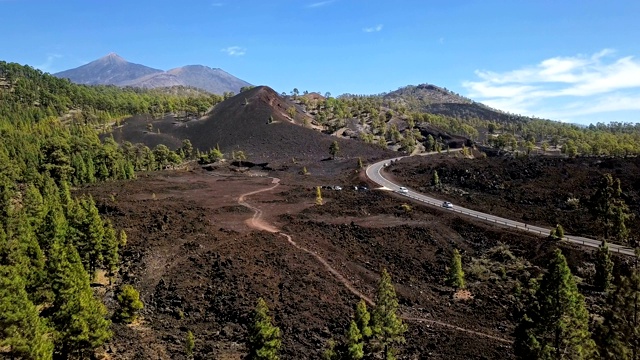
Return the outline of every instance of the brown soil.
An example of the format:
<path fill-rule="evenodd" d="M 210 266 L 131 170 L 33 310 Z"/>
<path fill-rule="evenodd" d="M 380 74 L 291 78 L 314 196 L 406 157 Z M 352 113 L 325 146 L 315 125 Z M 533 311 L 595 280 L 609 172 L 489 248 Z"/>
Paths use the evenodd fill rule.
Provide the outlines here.
<path fill-rule="evenodd" d="M 362 173 L 333 177 L 332 171 L 319 169 L 315 177 L 280 171 L 272 173 L 277 179 L 227 172 L 182 171 L 142 174 L 136 181 L 116 182 L 78 189 L 93 194 L 103 213 L 128 234 L 129 243 L 122 251 L 121 283 L 132 283 L 140 292 L 145 305 L 140 323 L 129 326 L 114 324 L 114 337 L 106 349 L 112 359 L 184 359 L 184 338 L 189 329 L 196 335 L 196 359 L 241 359 L 252 308 L 259 296 L 265 298 L 283 335 L 283 359 L 318 359 L 328 339 L 343 333 L 358 299 L 373 300 L 380 269 L 385 266 L 391 273 L 398 293 L 402 314 L 409 327 L 406 344 L 400 347 L 401 358 L 513 359 L 510 343 L 514 324 L 512 291 L 514 280 L 539 271 L 536 265 L 542 263 L 555 244 L 522 233 L 465 220 L 439 210 L 411 203 L 411 211 L 402 206 L 404 198 L 380 190 L 356 191 L 346 186 L 365 183 Z M 483 262 L 467 275 L 468 293 L 457 293 L 445 283 L 450 254 L 454 246 L 462 251 L 464 265 Z M 494 248 L 505 243 L 513 254 L 531 261 L 496 260 Z M 326 205 L 316 206 L 314 186 L 328 184 L 345 186 L 343 191 L 322 190 Z M 580 250 L 566 248 L 565 252 L 573 269 L 589 258 Z M 106 302 L 113 309 L 113 291 L 107 291 Z"/>

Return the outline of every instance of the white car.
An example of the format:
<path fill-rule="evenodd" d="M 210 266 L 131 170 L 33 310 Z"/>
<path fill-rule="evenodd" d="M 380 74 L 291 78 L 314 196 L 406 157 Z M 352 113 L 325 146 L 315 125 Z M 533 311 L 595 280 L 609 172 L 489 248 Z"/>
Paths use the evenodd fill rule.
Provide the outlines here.
<path fill-rule="evenodd" d="M 452 209 L 453 207 L 452 203 L 447 201 L 446 201 L 442 203 L 442 207 Z"/>
<path fill-rule="evenodd" d="M 403 194 L 407 194 L 408 193 L 408 189 L 405 187 L 399 187 L 398 192 Z"/>

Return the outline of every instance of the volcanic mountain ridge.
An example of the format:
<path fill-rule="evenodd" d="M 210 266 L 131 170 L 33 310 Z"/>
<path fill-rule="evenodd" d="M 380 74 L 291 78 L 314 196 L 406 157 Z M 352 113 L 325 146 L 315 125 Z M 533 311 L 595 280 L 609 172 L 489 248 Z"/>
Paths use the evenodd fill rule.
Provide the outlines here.
<path fill-rule="evenodd" d="M 189 65 L 165 71 L 129 62 L 115 53 L 111 53 L 101 58 L 76 68 L 56 73 L 55 77 L 66 78 L 75 83 L 89 85 L 107 85 L 126 86 L 146 88 L 152 88 L 178 86 L 184 86 L 193 87 L 217 94 L 228 92 L 238 93 L 242 87 L 248 86 L 251 84 L 217 68 L 211 68 L 200 65 Z"/>

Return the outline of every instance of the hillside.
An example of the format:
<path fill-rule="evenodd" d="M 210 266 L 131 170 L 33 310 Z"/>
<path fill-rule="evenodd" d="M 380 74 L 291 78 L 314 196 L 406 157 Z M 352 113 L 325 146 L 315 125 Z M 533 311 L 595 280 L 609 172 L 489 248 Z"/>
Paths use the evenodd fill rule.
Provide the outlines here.
<path fill-rule="evenodd" d="M 333 137 L 310 128 L 310 118 L 291 102 L 283 98 L 269 87 L 261 86 L 244 92 L 217 104 L 210 113 L 200 119 L 181 122 L 172 117 L 156 120 L 144 117 L 138 117 L 127 120 L 122 127 L 113 132 L 114 137 L 118 142 L 127 141 L 134 143 L 140 142 L 152 147 L 162 143 L 174 148 L 179 147 L 184 139 L 189 139 L 194 147 L 202 151 L 206 151 L 217 146 L 225 153 L 229 154 L 233 151 L 243 150 L 250 161 L 259 163 L 290 162 L 292 158 L 318 161 L 329 158 L 328 149 L 334 140 L 338 141 L 340 148 L 340 156 L 349 157 L 377 158 L 389 152 L 375 145 Z M 297 108 L 294 120 L 287 114 L 287 110 L 292 107 Z M 150 122 L 153 131 L 147 130 Z M 270 116 L 274 121 L 269 123 Z"/>
<path fill-rule="evenodd" d="M 386 101 L 393 102 L 406 107 L 410 110 L 448 116 L 456 118 L 476 118 L 499 122 L 506 122 L 525 121 L 530 119 L 526 117 L 507 113 L 500 110 L 491 108 L 481 103 L 476 102 L 444 88 L 429 84 L 421 84 L 416 86 L 410 85 L 388 93 L 383 96 Z"/>
<path fill-rule="evenodd" d="M 145 88 L 154 88 L 178 86 L 192 87 L 204 90 L 214 94 L 222 94 L 226 92 L 238 93 L 242 87 L 249 86 L 250 84 L 220 69 L 214 69 L 200 65 L 189 65 L 165 71 L 151 68 L 139 64 L 131 63 L 113 52 L 103 57 L 80 67 L 60 72 L 53 75 L 62 78 L 67 78 L 74 83 L 92 85 L 106 85 L 127 86 Z"/>

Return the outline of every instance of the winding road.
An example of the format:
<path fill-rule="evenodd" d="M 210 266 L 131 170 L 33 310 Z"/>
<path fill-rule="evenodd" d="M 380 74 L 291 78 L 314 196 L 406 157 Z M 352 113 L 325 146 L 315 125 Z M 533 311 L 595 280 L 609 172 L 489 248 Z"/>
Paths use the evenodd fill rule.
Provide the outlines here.
<path fill-rule="evenodd" d="M 398 191 L 401 186 L 389 180 L 383 176 L 385 165 L 405 157 L 396 157 L 398 158 L 389 159 L 372 164 L 366 170 L 366 174 L 368 178 L 386 190 L 393 191 L 400 195 L 405 196 L 415 201 L 438 207 L 445 211 L 452 211 L 468 217 L 474 218 L 503 227 L 510 227 L 525 231 L 530 232 L 542 237 L 548 237 L 552 228 L 547 228 L 524 223 L 461 207 L 454 204 L 454 208 L 442 208 L 443 201 L 408 189 L 408 192 L 402 193 Z M 598 240 L 584 237 L 569 235 L 565 235 L 563 240 L 589 247 L 597 247 L 602 243 Z M 634 249 L 625 246 L 609 243 L 610 252 L 634 256 Z M 435 153 L 429 153 L 424 155 L 430 155 Z"/>
<path fill-rule="evenodd" d="M 272 178 L 272 186 L 264 188 L 243 194 L 239 197 L 237 203 L 250 209 L 254 212 L 253 216 L 246 221 L 247 225 L 252 228 L 278 234 L 284 237 L 290 245 L 314 257 L 319 263 L 353 294 L 365 301 L 368 305 L 373 306 L 375 305 L 374 301 L 369 297 L 361 292 L 345 277 L 328 263 L 326 259 L 321 256 L 316 252 L 309 249 L 295 242 L 290 235 L 284 233 L 262 220 L 263 211 L 257 207 L 250 204 L 246 201 L 247 197 L 256 194 L 273 190 L 279 186 L 280 179 L 276 178 Z M 406 321 L 430 324 L 470 334 L 476 336 L 491 339 L 503 343 L 512 344 L 511 340 L 497 336 L 461 327 L 448 323 L 430 318 L 424 318 L 406 315 L 402 315 L 401 318 Z"/>

